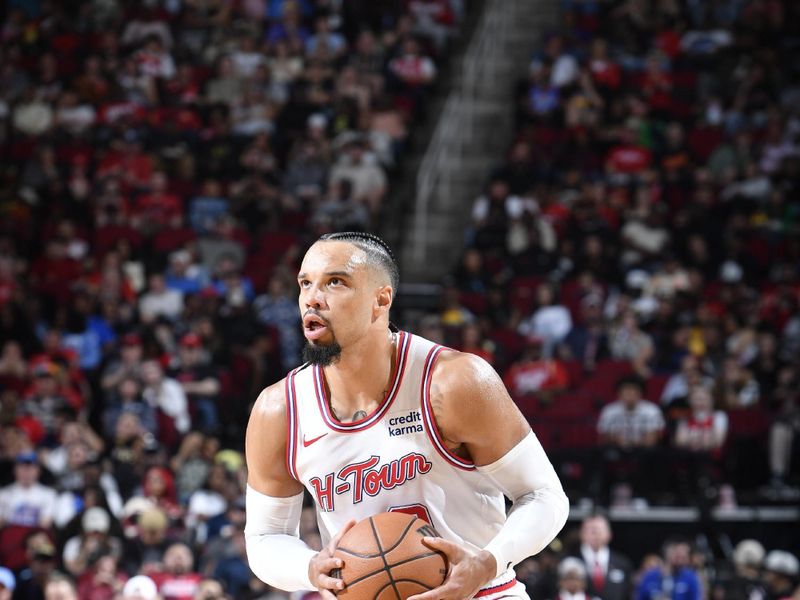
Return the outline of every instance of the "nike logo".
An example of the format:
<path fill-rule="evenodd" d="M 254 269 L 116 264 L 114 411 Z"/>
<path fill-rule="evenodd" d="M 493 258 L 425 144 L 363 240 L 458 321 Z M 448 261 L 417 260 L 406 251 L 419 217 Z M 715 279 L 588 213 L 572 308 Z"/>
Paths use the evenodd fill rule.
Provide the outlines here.
<path fill-rule="evenodd" d="M 307 440 L 305 435 L 304 433 L 303 440 L 303 445 L 304 447 L 308 447 L 327 435 L 329 434 L 326 432 L 317 437 Z"/>

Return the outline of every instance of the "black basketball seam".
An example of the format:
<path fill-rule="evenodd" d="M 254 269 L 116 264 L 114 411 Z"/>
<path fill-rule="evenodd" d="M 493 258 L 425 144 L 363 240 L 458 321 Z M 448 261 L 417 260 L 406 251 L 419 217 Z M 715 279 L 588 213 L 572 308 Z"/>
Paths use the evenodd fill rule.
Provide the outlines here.
<path fill-rule="evenodd" d="M 428 591 L 434 589 L 423 583 L 412 579 L 403 579 L 399 582 L 409 582 L 418 585 L 424 589 Z M 380 596 L 380 594 L 391 584 L 387 584 L 377 589 L 375 596 L 376 598 Z"/>
<path fill-rule="evenodd" d="M 360 558 L 376 558 L 383 552 L 390 552 L 393 550 L 402 542 L 406 535 L 417 519 L 415 516 L 409 523 L 399 537 L 397 542 L 390 547 L 375 554 L 363 554 L 338 546 L 335 550 Z M 379 541 L 378 543 L 379 548 L 381 547 Z M 377 541 L 377 533 L 376 536 Z"/>
<path fill-rule="evenodd" d="M 379 549 L 381 558 L 384 563 L 385 567 L 384 569 L 394 590 L 397 600 L 402 600 L 396 585 L 384 553 L 385 552 L 382 547 L 381 540 L 374 522 L 373 518 L 369 517 L 370 526 Z M 405 535 L 408 530 L 407 527 L 403 534 L 398 538 L 401 542 Z M 395 546 L 399 544 L 399 540 L 398 542 Z"/>
<path fill-rule="evenodd" d="M 425 554 L 415 556 L 389 565 L 389 569 L 399 566 L 424 558 L 427 558 L 434 555 L 441 554 L 438 552 L 432 551 Z M 387 570 L 383 568 L 369 573 L 351 581 L 347 582 L 348 586 L 361 582 L 368 578 Z M 369 558 L 376 558 L 374 557 L 366 557 Z"/>

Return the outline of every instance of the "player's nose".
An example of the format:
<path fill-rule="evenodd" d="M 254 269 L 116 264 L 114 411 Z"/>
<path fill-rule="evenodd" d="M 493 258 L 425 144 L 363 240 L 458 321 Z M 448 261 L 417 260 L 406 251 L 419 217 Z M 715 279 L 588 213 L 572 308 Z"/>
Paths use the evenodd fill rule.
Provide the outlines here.
<path fill-rule="evenodd" d="M 324 308 L 326 305 L 325 296 L 323 290 L 318 286 L 314 286 L 307 290 L 305 298 L 305 303 L 307 308 Z"/>

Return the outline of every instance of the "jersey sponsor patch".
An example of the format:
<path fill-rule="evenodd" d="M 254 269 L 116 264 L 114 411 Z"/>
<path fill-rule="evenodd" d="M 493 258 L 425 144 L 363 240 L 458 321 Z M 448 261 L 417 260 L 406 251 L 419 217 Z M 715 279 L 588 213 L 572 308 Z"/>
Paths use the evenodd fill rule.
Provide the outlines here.
<path fill-rule="evenodd" d="M 422 417 L 420 410 L 412 410 L 391 414 L 389 415 L 387 421 L 387 430 L 390 437 L 394 437 L 401 436 L 423 432 Z"/>

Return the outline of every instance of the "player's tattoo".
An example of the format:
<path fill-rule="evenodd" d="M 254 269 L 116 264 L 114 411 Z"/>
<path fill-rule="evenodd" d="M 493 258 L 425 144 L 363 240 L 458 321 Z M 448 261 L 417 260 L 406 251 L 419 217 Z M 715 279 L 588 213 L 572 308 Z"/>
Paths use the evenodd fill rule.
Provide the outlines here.
<path fill-rule="evenodd" d="M 357 410 L 353 415 L 352 419 L 353 421 L 357 421 L 366 417 L 367 415 L 366 411 L 362 410 Z"/>

